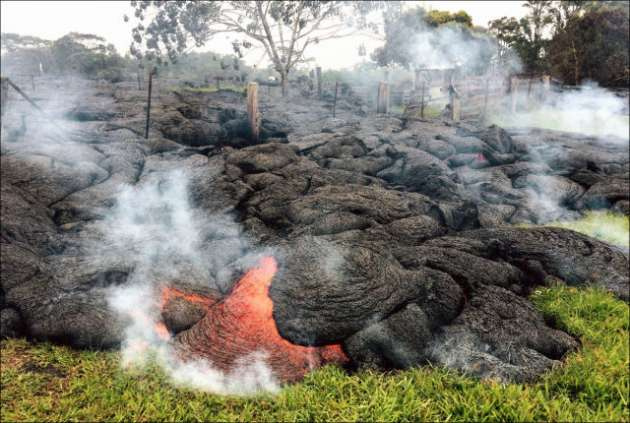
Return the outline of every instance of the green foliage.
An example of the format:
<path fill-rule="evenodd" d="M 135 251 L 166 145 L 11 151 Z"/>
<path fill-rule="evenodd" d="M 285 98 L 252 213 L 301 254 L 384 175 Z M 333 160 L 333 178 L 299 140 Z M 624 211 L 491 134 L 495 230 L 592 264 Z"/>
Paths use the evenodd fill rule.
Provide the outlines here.
<path fill-rule="evenodd" d="M 453 13 L 446 11 L 434 10 L 430 10 L 426 15 L 425 20 L 428 24 L 434 27 L 445 24 L 451 22 L 455 22 L 470 28 L 472 28 L 472 17 L 466 12 L 462 10 Z"/>
<path fill-rule="evenodd" d="M 36 49 L 49 47 L 51 42 L 34 36 L 25 35 L 21 35 L 14 33 L 2 33 L 0 36 L 0 47 L 4 50 L 11 52 L 26 49 Z"/>
<path fill-rule="evenodd" d="M 206 82 L 210 85 L 215 83 L 215 77 L 228 78 L 244 78 L 255 70 L 248 66 L 242 60 L 233 55 L 223 55 L 211 52 L 192 52 L 180 56 L 177 62 L 159 67 L 158 74 L 164 78 L 175 78 L 183 80 L 200 81 Z"/>
<path fill-rule="evenodd" d="M 568 0 L 570 1 L 528 1 L 523 5 L 529 8 L 529 15 L 520 19 L 504 17 L 489 22 L 489 28 L 500 42 L 500 55 L 509 52 L 517 53 L 525 73 L 534 74 L 551 71 L 554 76 L 566 83 L 578 85 L 586 79 L 597 81 L 604 86 L 614 86 L 627 87 L 630 81 L 629 46 L 628 38 L 630 17 L 628 3 L 615 1 L 609 2 Z M 545 32 L 550 32 L 553 36 L 545 38 Z"/>
<path fill-rule="evenodd" d="M 15 34 L 2 34 L 3 48 L 6 47 L 7 52 L 2 59 L 3 72 L 19 74 L 40 74 L 39 66 L 41 62 L 44 72 L 53 74 L 76 73 L 92 79 L 105 79 L 112 82 L 120 82 L 123 78 L 123 71 L 126 65 L 125 59 L 118 54 L 112 44 L 107 44 L 104 38 L 91 34 L 85 34 L 72 32 L 52 42 L 29 36 L 19 36 Z"/>
<path fill-rule="evenodd" d="M 242 58 L 245 51 L 255 46 L 262 49 L 279 74 L 282 84 L 283 94 L 286 94 L 289 74 L 301 63 L 306 61 L 305 52 L 308 47 L 326 40 L 342 36 L 341 31 L 351 26 L 359 28 L 373 27 L 367 18 L 369 12 L 386 6 L 387 2 L 307 1 L 186 1 L 172 2 L 143 0 L 131 2 L 137 22 L 132 31 L 133 43 L 130 50 L 132 55 L 139 59 L 147 58 L 161 64 L 164 60 L 175 62 L 190 46 L 191 39 L 196 47 L 204 45 L 216 34 L 230 34 L 235 54 Z"/>
<path fill-rule="evenodd" d="M 594 5 L 584 9 L 584 13 L 575 13 L 569 16 L 553 37 L 549 44 L 549 58 L 553 75 L 567 83 L 578 85 L 585 79 L 597 81 L 604 86 L 628 87 L 630 80 L 629 40 L 628 40 L 630 16 L 628 4 L 603 3 Z"/>
<path fill-rule="evenodd" d="M 548 1 L 527 1 L 523 6 L 528 8 L 530 12 L 527 16 L 520 19 L 503 17 L 489 22 L 489 29 L 500 41 L 504 50 L 511 50 L 519 55 L 524 73 L 537 74 L 547 71 L 548 63 L 545 58 L 547 42 L 543 37 L 545 29 L 552 24 L 553 19 L 549 12 L 552 3 Z"/>
<path fill-rule="evenodd" d="M 464 11 L 452 13 L 446 11 L 432 10 L 428 12 L 423 7 L 416 7 L 397 14 L 386 15 L 384 24 L 385 38 L 385 44 L 373 52 L 371 56 L 372 60 L 381 66 L 397 64 L 409 69 L 437 66 L 443 66 L 443 64 L 432 63 L 439 51 L 440 61 L 447 60 L 454 65 L 459 62 L 462 67 L 477 71 L 480 63 L 487 66 L 493 53 L 492 42 L 484 32 L 472 27 L 472 18 Z M 488 60 L 483 60 L 479 57 L 463 57 L 462 52 L 452 45 L 464 45 L 465 42 L 470 46 L 476 45 L 481 55 L 486 55 Z"/>
<path fill-rule="evenodd" d="M 535 291 L 532 298 L 537 307 L 562 328 L 581 338 L 582 348 L 567 358 L 565 362 L 532 384 L 503 384 L 493 381 L 481 381 L 439 368 L 426 367 L 387 374 L 367 371 L 349 375 L 336 367 L 327 367 L 312 373 L 301 383 L 286 387 L 277 395 L 264 394 L 245 398 L 215 395 L 173 387 L 160 369 L 150 366 L 144 370 L 127 371 L 120 369 L 118 352 L 78 351 L 45 343 L 32 345 L 23 340 L 8 340 L 1 343 L 1 384 L 2 392 L 0 416 L 1 421 L 84 420 L 132 421 L 183 420 L 224 421 L 442 421 L 628 421 L 629 357 L 628 344 L 629 306 L 608 294 L 594 288 L 580 289 L 558 286 Z"/>
<path fill-rule="evenodd" d="M 51 41 L 32 36 L 9 33 L 2 33 L 0 36 L 0 46 L 3 52 L 0 64 L 3 75 L 15 73 L 18 69 L 20 74 L 27 75 L 36 75 L 40 73 L 39 63 L 47 70 L 54 65 L 50 50 Z"/>
<path fill-rule="evenodd" d="M 103 38 L 92 34 L 73 33 L 68 34 L 53 42 L 51 48 L 51 53 L 55 60 L 57 69 L 61 73 L 70 71 L 79 73 L 89 78 L 98 79 L 106 79 L 112 82 L 118 82 L 122 80 L 123 76 L 122 71 L 125 64 L 123 59 L 116 51 L 112 44 L 107 44 Z"/>

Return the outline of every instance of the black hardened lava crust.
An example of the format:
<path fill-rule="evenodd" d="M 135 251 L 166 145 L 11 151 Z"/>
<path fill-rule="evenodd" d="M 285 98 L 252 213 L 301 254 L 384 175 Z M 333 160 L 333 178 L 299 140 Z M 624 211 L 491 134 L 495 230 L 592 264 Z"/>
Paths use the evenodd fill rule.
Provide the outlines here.
<path fill-rule="evenodd" d="M 108 288 L 126 283 L 134 268 L 123 252 L 102 250 L 97 257 L 85 247 L 87 241 L 99 242 L 95 224 L 110 212 L 121 184 L 141 186 L 178 168 L 188 176 L 191 207 L 202 213 L 229 213 L 238 223 L 253 246 L 273 250 L 280 265 L 269 290 L 279 334 L 292 343 L 303 345 L 341 344 L 354 366 L 392 369 L 432 363 L 504 380 L 531 380 L 580 345 L 572 336 L 551 326 L 527 299 L 533 288 L 559 280 L 571 285 L 597 284 L 628 301 L 628 253 L 589 237 L 565 229 L 520 227 L 590 209 L 610 208 L 629 213 L 628 144 L 541 130 L 520 131 L 438 121 L 401 120 L 394 117 L 363 117 L 352 102 L 340 102 L 335 120 L 325 103 L 301 99 L 263 105 L 262 143 L 248 146 L 243 99 L 234 93 L 164 95 L 155 101 L 151 138 L 143 139 L 141 94 L 128 87 L 112 86 L 82 97 L 63 115 L 74 125 L 62 148 L 47 148 L 32 128 L 19 140 L 3 140 L 1 161 L 2 217 L 2 277 L 0 308 L 3 336 L 21 335 L 83 347 L 111 347 L 121 342 L 124 325 L 107 305 Z M 177 306 L 172 331 L 186 331 L 204 316 L 203 310 L 183 302 Z M 193 275 L 183 285 L 205 286 L 212 298 L 227 294 L 231 288 Z M 218 249 L 233 236 L 225 233 L 220 240 L 207 235 L 203 248 Z"/>

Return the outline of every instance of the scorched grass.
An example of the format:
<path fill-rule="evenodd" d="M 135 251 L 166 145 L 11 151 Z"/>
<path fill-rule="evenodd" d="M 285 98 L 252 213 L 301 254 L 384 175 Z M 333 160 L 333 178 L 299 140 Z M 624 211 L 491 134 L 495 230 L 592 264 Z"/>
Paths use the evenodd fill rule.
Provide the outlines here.
<path fill-rule="evenodd" d="M 323 420 L 334 421 L 369 420 L 387 421 L 434 420 L 621 421 L 629 421 L 628 393 L 629 387 L 628 358 L 629 306 L 596 288 L 578 289 L 559 286 L 537 290 L 532 297 L 533 302 L 561 327 L 579 337 L 583 345 L 579 352 L 570 355 L 563 365 L 551 371 L 535 384 L 503 384 L 491 381 L 481 381 L 442 369 L 428 367 L 388 374 L 365 372 L 349 375 L 337 368 L 327 367 L 310 374 L 302 383 L 287 387 L 275 396 L 267 394 L 246 398 L 215 395 L 174 387 L 159 369 L 151 367 L 141 371 L 128 371 L 120 369 L 118 352 L 78 351 L 45 343 L 32 345 L 23 340 L 9 340 L 1 342 L 1 421 L 131 420 L 136 421 L 176 420 L 249 421 Z"/>

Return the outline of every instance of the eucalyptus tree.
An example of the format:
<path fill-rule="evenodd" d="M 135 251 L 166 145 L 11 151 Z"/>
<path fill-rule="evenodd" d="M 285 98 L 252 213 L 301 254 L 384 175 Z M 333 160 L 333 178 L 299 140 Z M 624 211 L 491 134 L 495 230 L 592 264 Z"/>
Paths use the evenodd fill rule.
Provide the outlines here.
<path fill-rule="evenodd" d="M 305 61 L 308 48 L 324 41 L 350 36 L 360 29 L 375 29 L 375 23 L 368 20 L 369 12 L 385 6 L 385 2 L 354 1 L 197 1 L 131 1 L 136 24 L 132 31 L 133 41 L 130 52 L 139 59 L 144 57 L 161 63 L 165 60 L 173 62 L 190 48 L 203 46 L 217 34 L 227 33 L 233 36 L 232 43 L 235 53 L 242 58 L 244 50 L 254 47 L 261 47 L 280 77 L 283 95 L 287 93 L 288 77 L 297 65 Z"/>

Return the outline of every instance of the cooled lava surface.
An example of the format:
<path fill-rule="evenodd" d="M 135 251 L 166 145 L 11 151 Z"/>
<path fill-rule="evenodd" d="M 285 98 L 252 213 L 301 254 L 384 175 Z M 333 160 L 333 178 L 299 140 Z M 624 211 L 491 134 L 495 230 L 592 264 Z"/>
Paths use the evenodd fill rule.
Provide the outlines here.
<path fill-rule="evenodd" d="M 473 375 L 511 380 L 532 380 L 579 346 L 577 339 L 557 328 L 533 307 L 527 296 L 536 288 L 560 280 L 575 287 L 593 283 L 628 301 L 628 255 L 616 247 L 565 229 L 515 226 L 573 217 L 594 208 L 630 213 L 628 140 L 602 139 L 542 130 L 507 130 L 464 122 L 404 119 L 388 116 L 366 116 L 359 99 L 341 98 L 334 120 L 327 102 L 301 98 L 268 101 L 262 92 L 262 141 L 256 146 L 247 141 L 245 106 L 241 95 L 224 91 L 212 94 L 164 93 L 154 98 L 150 139 L 143 138 L 145 93 L 135 90 L 131 83 L 100 86 L 74 81 L 68 106 L 53 105 L 65 132 L 56 132 L 40 118 L 29 114 L 27 131 L 18 139 L 2 138 L 1 173 L 1 231 L 2 273 L 0 297 L 1 336 L 22 336 L 65 343 L 79 348 L 118 347 L 125 336 L 125 323 L 107 303 L 112 289 L 135 283 L 141 270 L 160 280 L 174 280 L 162 299 L 164 327 L 183 356 L 208 358 L 219 368 L 230 369 L 241 356 L 263 350 L 280 380 L 296 381 L 310 369 L 328 362 L 380 369 L 408 368 L 428 363 L 447 366 Z M 194 252 L 205 257 L 211 271 L 202 272 L 185 260 L 139 269 L 136 257 L 147 250 L 144 245 L 115 246 L 102 241 L 122 227 L 104 225 L 118 201 L 121 187 L 163 186 L 175 170 L 185 173 L 190 216 L 225 218 L 191 228 L 200 241 Z M 249 250 L 273 249 L 274 254 L 244 270 L 236 265 Z M 17 104 L 3 116 L 4 131 L 17 126 L 28 106 Z M 40 91 L 40 106 L 48 110 L 60 93 Z M 236 229 L 224 223 L 228 215 Z"/>

